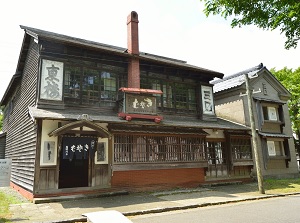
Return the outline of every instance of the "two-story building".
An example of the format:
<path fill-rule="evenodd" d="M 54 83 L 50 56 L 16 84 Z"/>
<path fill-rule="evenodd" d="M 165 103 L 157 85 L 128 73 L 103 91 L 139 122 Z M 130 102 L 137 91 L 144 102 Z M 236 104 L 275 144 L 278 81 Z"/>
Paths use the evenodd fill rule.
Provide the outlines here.
<path fill-rule="evenodd" d="M 115 190 L 141 190 L 184 186 L 193 187 L 211 180 L 249 180 L 253 162 L 250 136 L 248 127 L 218 118 L 215 113 L 213 90 L 211 80 L 224 77 L 222 73 L 190 65 L 183 61 L 140 52 L 138 38 L 138 16 L 136 12 L 131 12 L 127 19 L 128 35 L 128 45 L 127 49 L 81 39 L 33 28 L 21 26 L 25 33 L 16 71 L 1 101 L 4 108 L 3 138 L 5 142 L 5 158 L 12 158 L 12 170 L 11 185 L 30 199 L 41 197 L 97 193 Z"/>
<path fill-rule="evenodd" d="M 248 126 L 250 126 L 250 120 L 249 107 L 246 95 L 245 75 L 248 75 L 249 79 L 250 90 L 253 91 L 252 98 L 253 112 L 255 123 L 254 123 L 258 140 L 257 144 L 259 156 L 262 168 L 262 174 L 266 177 L 291 177 L 298 176 L 295 148 L 292 133 L 291 125 L 287 103 L 291 96 L 287 89 L 286 89 L 262 63 L 257 66 L 230 76 L 218 80 L 210 81 L 214 86 L 215 107 L 217 116 Z M 257 170 L 254 167 L 254 172 Z"/>

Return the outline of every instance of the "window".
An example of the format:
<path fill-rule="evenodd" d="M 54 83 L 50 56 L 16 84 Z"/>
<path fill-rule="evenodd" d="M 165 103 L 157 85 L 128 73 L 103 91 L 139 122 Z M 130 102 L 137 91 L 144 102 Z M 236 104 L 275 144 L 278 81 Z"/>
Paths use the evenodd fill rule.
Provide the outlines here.
<path fill-rule="evenodd" d="M 163 90 L 163 95 L 157 95 L 157 106 L 166 111 L 170 111 L 178 113 L 196 113 L 197 108 L 196 105 L 197 104 L 196 97 L 196 86 L 192 83 L 180 83 L 176 82 L 172 79 L 167 81 L 165 80 L 153 79 L 153 77 L 147 76 L 142 73 L 141 80 L 141 88 L 148 89 Z"/>
<path fill-rule="evenodd" d="M 207 149 L 208 163 L 212 165 L 219 164 L 225 164 L 226 162 L 225 147 L 225 143 L 223 142 L 207 142 Z"/>
<path fill-rule="evenodd" d="M 105 70 L 98 68 L 79 67 L 70 65 L 67 65 L 65 69 L 64 94 L 64 99 L 65 103 L 75 104 L 79 104 L 93 106 L 114 106 L 117 99 L 118 90 L 118 85 L 117 83 L 118 79 L 118 75 L 114 72 L 109 70 Z"/>
<path fill-rule="evenodd" d="M 269 156 L 276 156 L 275 145 L 274 141 L 267 141 L 268 152 Z"/>
<path fill-rule="evenodd" d="M 284 148 L 283 143 L 283 141 L 274 141 L 268 140 L 267 143 L 268 152 L 269 156 L 285 156 Z"/>
<path fill-rule="evenodd" d="M 235 138 L 231 138 L 230 145 L 231 143 L 232 157 L 235 160 L 239 160 L 252 159 L 252 150 L 251 145 L 250 138 L 239 138 L 233 137 Z"/>
<path fill-rule="evenodd" d="M 269 107 L 265 106 L 263 108 L 263 112 L 264 120 L 278 121 L 276 120 L 278 120 L 277 115 L 277 108 L 273 107 Z"/>
<path fill-rule="evenodd" d="M 206 160 L 205 153 L 205 137 L 172 136 L 144 135 L 142 134 L 114 134 L 114 163 L 133 163 L 137 162 L 142 163 L 149 162 L 147 163 L 168 162 L 193 162 L 204 161 Z"/>

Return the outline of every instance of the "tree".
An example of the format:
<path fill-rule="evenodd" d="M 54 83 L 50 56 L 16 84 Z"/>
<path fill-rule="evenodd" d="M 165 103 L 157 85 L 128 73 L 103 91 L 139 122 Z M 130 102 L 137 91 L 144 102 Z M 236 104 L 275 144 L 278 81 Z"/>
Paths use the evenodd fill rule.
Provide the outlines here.
<path fill-rule="evenodd" d="M 270 70 L 273 75 L 280 81 L 291 94 L 291 99 L 290 99 L 288 104 L 290 116 L 294 133 L 298 136 L 298 140 L 295 140 L 295 144 L 298 152 L 300 155 L 300 147 L 299 143 L 300 135 L 300 84 L 299 86 L 300 80 L 300 67 L 298 68 L 294 71 L 285 67 L 285 68 L 282 69 L 277 71 L 273 68 Z"/>
<path fill-rule="evenodd" d="M 285 48 L 288 49 L 297 47 L 298 40 L 300 39 L 300 0 L 199 0 L 205 2 L 205 7 L 204 11 L 206 16 L 219 14 L 226 19 L 231 16 L 236 17 L 231 20 L 231 27 L 240 27 L 244 25 L 248 25 L 253 24 L 260 28 L 267 30 L 273 30 L 279 28 L 282 34 L 286 34 L 285 35 L 287 39 L 285 43 Z"/>

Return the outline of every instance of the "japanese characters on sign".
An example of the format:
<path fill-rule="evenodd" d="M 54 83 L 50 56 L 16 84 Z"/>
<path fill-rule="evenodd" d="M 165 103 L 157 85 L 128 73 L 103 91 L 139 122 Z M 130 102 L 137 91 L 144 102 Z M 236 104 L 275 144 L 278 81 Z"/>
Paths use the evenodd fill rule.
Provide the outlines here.
<path fill-rule="evenodd" d="M 12 160 L 10 159 L 0 159 L 0 187 L 6 187 L 10 186 L 11 170 L 11 166 Z"/>
<path fill-rule="evenodd" d="M 64 137 L 63 140 L 63 159 L 67 159 L 71 160 L 75 158 L 77 159 L 81 159 L 94 158 L 94 155 L 96 150 L 97 142 L 97 138 L 81 137 Z"/>
<path fill-rule="evenodd" d="M 63 81 L 63 64 L 62 62 L 46 60 L 42 60 L 41 80 L 40 89 L 40 97 L 41 99 L 52 100 L 61 101 L 62 99 L 62 91 L 63 85 L 62 87 Z"/>
<path fill-rule="evenodd" d="M 133 94 L 126 94 L 126 113 L 132 113 L 151 114 L 156 114 L 156 97 L 147 95 L 148 96 Z"/>
<path fill-rule="evenodd" d="M 213 98 L 212 87 L 208 86 L 201 86 L 202 102 L 203 110 L 203 114 L 214 114 L 214 105 Z"/>
<path fill-rule="evenodd" d="M 43 150 L 41 156 L 42 154 L 42 165 L 56 165 L 56 154 L 55 145 L 55 141 L 45 141 L 44 144 Z"/>

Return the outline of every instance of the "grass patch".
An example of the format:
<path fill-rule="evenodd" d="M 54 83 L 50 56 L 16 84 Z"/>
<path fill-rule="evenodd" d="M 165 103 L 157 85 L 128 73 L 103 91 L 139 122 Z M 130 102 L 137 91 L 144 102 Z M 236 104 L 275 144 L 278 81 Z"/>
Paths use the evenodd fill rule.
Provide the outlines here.
<path fill-rule="evenodd" d="M 9 219 L 11 216 L 10 212 L 9 211 L 9 205 L 12 204 L 17 204 L 21 203 L 21 201 L 13 195 L 7 194 L 4 192 L 0 190 L 0 223 L 8 223 L 10 222 Z"/>
<path fill-rule="evenodd" d="M 264 187 L 267 193 L 272 193 L 270 194 L 277 193 L 287 193 L 300 192 L 300 179 L 298 178 L 294 178 L 296 179 L 266 179 L 264 182 Z"/>

